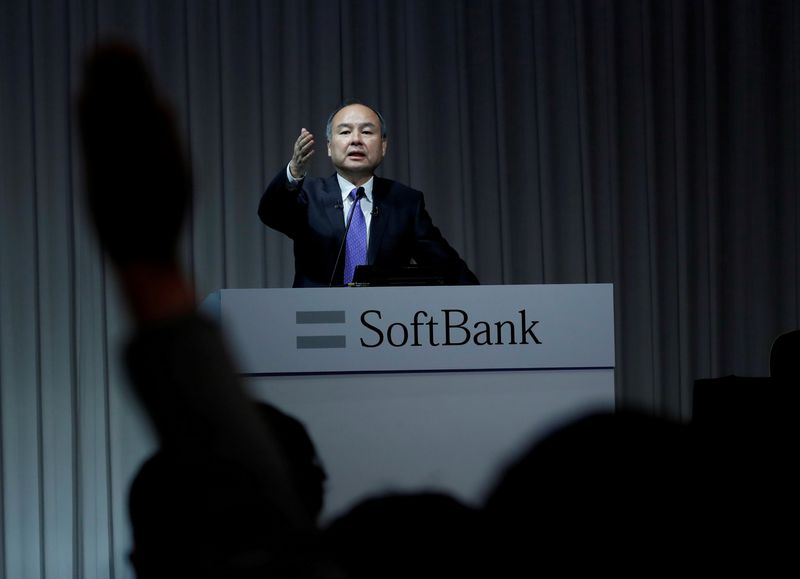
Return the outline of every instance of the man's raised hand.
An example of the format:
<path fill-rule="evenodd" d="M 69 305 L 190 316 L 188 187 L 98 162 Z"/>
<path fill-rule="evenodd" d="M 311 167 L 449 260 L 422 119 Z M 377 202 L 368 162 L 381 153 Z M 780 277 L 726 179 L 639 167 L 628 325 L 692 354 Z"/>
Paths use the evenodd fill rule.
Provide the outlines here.
<path fill-rule="evenodd" d="M 293 155 L 289 165 L 289 169 L 293 177 L 297 179 L 301 179 L 305 177 L 311 164 L 311 158 L 314 153 L 314 138 L 312 134 L 304 128 L 302 128 L 299 136 L 294 144 Z"/>

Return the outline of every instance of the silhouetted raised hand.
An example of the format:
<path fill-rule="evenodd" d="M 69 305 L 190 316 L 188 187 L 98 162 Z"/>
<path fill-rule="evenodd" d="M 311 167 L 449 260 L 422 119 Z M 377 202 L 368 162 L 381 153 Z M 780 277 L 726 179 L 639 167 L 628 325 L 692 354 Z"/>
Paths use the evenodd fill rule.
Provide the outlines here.
<path fill-rule="evenodd" d="M 182 149 L 171 109 L 156 91 L 143 60 L 134 49 L 119 42 L 100 46 L 87 60 L 84 83 L 79 100 L 79 118 L 86 168 L 89 208 L 102 246 L 117 266 L 139 261 L 166 263 L 174 261 L 178 236 L 191 194 L 191 175 Z"/>

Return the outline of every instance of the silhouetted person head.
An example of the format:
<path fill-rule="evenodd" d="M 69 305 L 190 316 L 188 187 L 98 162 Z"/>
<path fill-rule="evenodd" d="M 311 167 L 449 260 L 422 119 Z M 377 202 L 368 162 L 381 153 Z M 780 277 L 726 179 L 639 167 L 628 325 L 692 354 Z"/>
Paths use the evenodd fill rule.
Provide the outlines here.
<path fill-rule="evenodd" d="M 770 376 L 777 379 L 796 383 L 800 383 L 800 330 L 795 330 L 780 335 L 775 340 L 772 346 L 770 354 Z"/>
<path fill-rule="evenodd" d="M 325 543 L 332 557 L 351 579 L 430 577 L 434 578 L 453 577 L 486 576 L 482 573 L 485 554 L 480 514 L 475 510 L 446 495 L 434 492 L 408 495 L 389 495 L 365 500 L 331 524 L 325 532 Z"/>
<path fill-rule="evenodd" d="M 255 481 L 233 463 L 206 455 L 189 456 L 161 450 L 145 462 L 132 483 L 129 500 L 129 507 L 134 537 L 134 551 L 131 558 L 139 577 L 160 577 L 165 570 L 199 573 L 222 568 L 222 573 L 239 572 L 244 578 L 270 566 L 271 548 L 284 542 L 283 527 L 273 520 L 274 512 L 267 503 L 253 503 L 252 498 L 265 495 Z M 291 483 L 304 506 L 315 519 L 319 516 L 323 502 L 325 473 L 319 462 L 314 446 L 302 423 L 269 404 L 257 402 L 257 408 L 264 421 L 264 434 L 273 437 L 286 459 Z"/>
<path fill-rule="evenodd" d="M 310 515 L 316 520 L 319 516 L 323 506 L 325 483 L 327 476 L 312 440 L 303 424 L 295 418 L 266 403 L 258 403 L 257 407 L 262 418 L 284 455 L 288 468 L 292 486 Z"/>
<path fill-rule="evenodd" d="M 259 577 L 270 567 L 272 558 L 284 539 L 285 526 L 274 519 L 274 510 L 259 487 L 257 481 L 235 463 L 203 455 L 191 456 L 162 451 L 147 460 L 136 476 L 130 489 L 129 506 L 134 545 L 131 559 L 139 579 L 170 577 Z"/>
<path fill-rule="evenodd" d="M 676 529 L 687 538 L 693 495 L 691 474 L 694 460 L 688 428 L 663 420 L 636 414 L 621 413 L 586 417 L 557 430 L 536 444 L 505 471 L 487 501 L 486 510 L 495 538 L 493 546 L 499 560 L 511 568 L 520 565 L 529 571 L 550 572 L 557 568 L 563 573 L 613 567 L 624 560 L 619 549 L 624 549 L 627 557 L 674 556 L 659 550 L 666 548 L 665 538 Z"/>

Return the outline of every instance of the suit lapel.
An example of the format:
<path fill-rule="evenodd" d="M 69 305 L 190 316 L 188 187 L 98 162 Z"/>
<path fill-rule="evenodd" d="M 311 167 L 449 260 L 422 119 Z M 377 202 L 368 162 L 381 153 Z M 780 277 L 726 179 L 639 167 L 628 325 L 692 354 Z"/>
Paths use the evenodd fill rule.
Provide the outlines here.
<path fill-rule="evenodd" d="M 389 222 L 389 214 L 391 210 L 390 204 L 386 202 L 389 193 L 388 182 L 375 176 L 373 190 L 373 209 L 374 213 L 371 217 L 367 263 L 371 265 L 375 263 L 386 226 Z"/>
<path fill-rule="evenodd" d="M 336 175 L 335 174 L 323 180 L 324 197 L 323 201 L 325 212 L 328 218 L 330 224 L 331 230 L 335 232 L 340 241 L 344 234 L 344 225 L 341 192 Z"/>

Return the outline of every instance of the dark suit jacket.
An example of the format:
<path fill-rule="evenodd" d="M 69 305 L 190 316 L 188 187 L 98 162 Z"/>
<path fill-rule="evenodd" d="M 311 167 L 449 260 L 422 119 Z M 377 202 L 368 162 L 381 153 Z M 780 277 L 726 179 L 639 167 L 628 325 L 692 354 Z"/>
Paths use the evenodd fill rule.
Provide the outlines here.
<path fill-rule="evenodd" d="M 341 193 L 336 174 L 324 179 L 308 177 L 297 188 L 290 189 L 284 168 L 270 183 L 260 201 L 258 213 L 262 222 L 292 238 L 294 242 L 295 270 L 294 287 L 328 287 L 345 228 L 341 205 Z M 420 265 L 430 265 L 456 269 L 458 282 L 464 284 L 477 284 L 478 280 L 443 237 L 426 210 L 422 193 L 394 181 L 375 177 L 373 191 L 373 207 L 378 211 L 371 218 L 367 264 L 387 267 L 408 265 L 412 259 Z M 343 255 L 334 277 L 334 286 L 343 284 Z"/>

